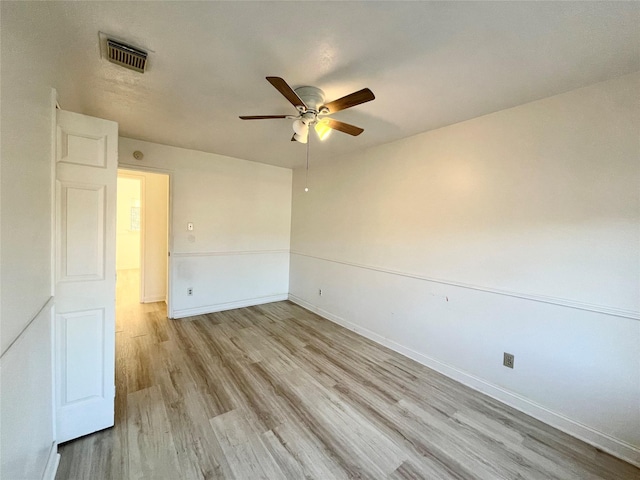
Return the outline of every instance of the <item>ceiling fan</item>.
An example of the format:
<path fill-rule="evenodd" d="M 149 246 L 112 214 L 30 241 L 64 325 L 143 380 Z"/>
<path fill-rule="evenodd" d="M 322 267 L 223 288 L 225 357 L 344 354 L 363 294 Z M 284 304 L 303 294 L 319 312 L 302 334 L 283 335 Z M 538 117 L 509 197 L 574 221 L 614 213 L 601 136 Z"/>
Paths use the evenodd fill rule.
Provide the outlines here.
<path fill-rule="evenodd" d="M 325 104 L 324 93 L 321 89 L 311 86 L 305 86 L 293 89 L 281 77 L 265 77 L 298 111 L 298 115 L 279 115 L 239 116 L 243 120 L 282 119 L 294 119 L 293 126 L 294 134 L 290 141 L 296 141 L 307 144 L 310 127 L 314 128 L 321 140 L 327 137 L 331 130 L 337 130 L 353 136 L 360 135 L 364 130 L 356 126 L 325 117 L 336 112 L 374 100 L 375 96 L 370 89 L 366 88 Z"/>

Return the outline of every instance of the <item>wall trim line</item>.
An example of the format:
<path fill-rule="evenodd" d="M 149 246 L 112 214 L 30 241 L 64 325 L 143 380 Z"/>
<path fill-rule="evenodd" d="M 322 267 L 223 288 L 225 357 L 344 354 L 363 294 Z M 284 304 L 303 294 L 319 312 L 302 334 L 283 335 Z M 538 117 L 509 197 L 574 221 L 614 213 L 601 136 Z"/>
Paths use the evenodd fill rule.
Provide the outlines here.
<path fill-rule="evenodd" d="M 205 314 L 246 307 L 254 306 L 269 303 L 288 300 L 289 296 L 286 292 L 282 294 L 279 294 L 252 298 L 235 301 L 184 309 L 175 310 L 172 318 L 176 319 Z"/>
<path fill-rule="evenodd" d="M 5 349 L 0 356 L 1 359 L 24 334 L 27 330 L 42 313 L 46 310 L 50 309 L 53 304 L 54 298 L 53 296 L 50 296 L 44 303 L 37 312 L 22 329 L 18 334 Z"/>
<path fill-rule="evenodd" d="M 326 319 L 390 349 L 496 400 L 509 406 L 612 455 L 636 466 L 640 467 L 640 448 L 589 427 L 534 402 L 523 396 L 488 382 L 467 372 L 431 357 L 415 351 L 370 330 L 362 327 L 289 293 L 289 300 L 294 303 Z"/>
<path fill-rule="evenodd" d="M 287 249 L 283 249 L 279 250 L 264 250 L 242 251 L 223 251 L 201 252 L 173 252 L 172 255 L 174 257 L 181 258 L 194 257 L 217 256 L 247 255 L 270 254 L 288 254 L 291 252 Z"/>
<path fill-rule="evenodd" d="M 291 250 L 291 255 L 295 255 L 353 267 L 363 269 L 434 283 L 447 285 L 494 294 L 554 305 L 575 309 L 635 320 L 640 320 L 640 311 L 629 310 L 616 308 L 603 305 L 591 304 L 558 297 L 554 297 L 516 292 L 454 281 L 429 277 L 416 274 L 388 269 L 381 267 L 355 263 L 307 254 Z"/>

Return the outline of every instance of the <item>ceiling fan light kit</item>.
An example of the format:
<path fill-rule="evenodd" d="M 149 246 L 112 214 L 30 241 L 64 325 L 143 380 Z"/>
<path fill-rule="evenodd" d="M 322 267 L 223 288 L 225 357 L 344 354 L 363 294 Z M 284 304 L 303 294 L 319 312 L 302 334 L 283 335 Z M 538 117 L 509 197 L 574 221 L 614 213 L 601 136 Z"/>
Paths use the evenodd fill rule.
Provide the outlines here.
<path fill-rule="evenodd" d="M 314 128 L 318 136 L 321 141 L 326 139 L 330 135 L 332 130 L 329 123 L 326 119 L 322 119 L 315 124 Z"/>
<path fill-rule="evenodd" d="M 308 141 L 308 130 L 307 132 L 303 134 L 299 134 L 297 133 L 293 135 L 292 140 L 301 143 L 306 144 Z"/>
<path fill-rule="evenodd" d="M 296 119 L 293 123 L 293 129 L 296 134 L 301 135 L 305 134 L 308 130 L 308 123 L 306 123 L 301 119 Z"/>
<path fill-rule="evenodd" d="M 357 91 L 325 105 L 325 96 L 322 90 L 316 87 L 308 86 L 299 87 L 294 90 L 281 77 L 265 77 L 298 111 L 298 116 L 282 115 L 240 116 L 242 120 L 277 119 L 294 119 L 293 126 L 294 135 L 291 140 L 303 143 L 308 143 L 309 129 L 313 126 L 321 141 L 326 139 L 332 130 L 337 130 L 350 135 L 356 136 L 362 133 L 363 129 L 340 121 L 326 118 L 320 118 L 337 112 L 375 99 L 374 94 L 367 88 Z"/>

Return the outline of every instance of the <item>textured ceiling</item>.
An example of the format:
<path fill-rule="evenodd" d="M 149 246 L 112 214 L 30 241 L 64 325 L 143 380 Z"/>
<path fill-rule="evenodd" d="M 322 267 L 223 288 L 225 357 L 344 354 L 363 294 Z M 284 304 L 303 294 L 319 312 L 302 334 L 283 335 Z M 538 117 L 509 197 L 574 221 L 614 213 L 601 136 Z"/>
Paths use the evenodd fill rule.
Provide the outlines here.
<path fill-rule="evenodd" d="M 65 72 L 56 86 L 62 108 L 117 121 L 124 136 L 288 167 L 302 165 L 306 146 L 291 141 L 291 120 L 240 121 L 237 115 L 294 114 L 294 108 L 265 80 L 265 76 L 281 76 L 292 86 L 313 85 L 324 89 L 328 101 L 368 86 L 378 97 L 372 102 L 335 114 L 334 118 L 363 127 L 366 132 L 355 138 L 335 131 L 325 143 L 312 142 L 312 156 L 319 158 L 338 155 L 384 143 L 583 86 L 640 69 L 640 3 L 634 2 L 267 2 L 21 2 L 11 21 L 23 21 L 43 47 L 58 58 Z M 101 60 L 97 32 L 104 32 L 152 51 L 147 72 L 142 75 Z"/>

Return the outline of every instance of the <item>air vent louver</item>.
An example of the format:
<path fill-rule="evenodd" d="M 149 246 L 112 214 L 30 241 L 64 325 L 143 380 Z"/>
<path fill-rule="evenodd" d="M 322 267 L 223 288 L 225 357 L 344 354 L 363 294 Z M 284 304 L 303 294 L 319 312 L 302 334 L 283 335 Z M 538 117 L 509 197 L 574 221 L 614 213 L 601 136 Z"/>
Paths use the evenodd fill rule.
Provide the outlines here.
<path fill-rule="evenodd" d="M 138 72 L 144 73 L 147 62 L 147 53 L 134 47 L 109 39 L 107 39 L 107 58 L 111 62 Z"/>

